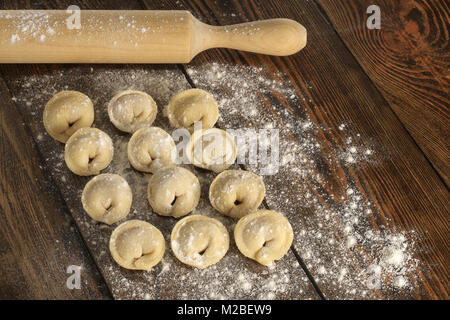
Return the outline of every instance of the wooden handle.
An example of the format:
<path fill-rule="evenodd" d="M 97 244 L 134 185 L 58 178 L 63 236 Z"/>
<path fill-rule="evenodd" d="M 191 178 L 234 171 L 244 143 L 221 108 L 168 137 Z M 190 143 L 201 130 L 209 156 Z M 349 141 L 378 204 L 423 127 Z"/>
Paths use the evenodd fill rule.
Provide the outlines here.
<path fill-rule="evenodd" d="M 187 63 L 198 53 L 209 48 L 222 47 L 274 55 L 288 55 L 297 52 L 306 45 L 306 29 L 297 22 L 286 19 L 278 19 L 259 21 L 221 27 L 207 25 L 197 20 L 187 11 L 143 11 L 82 10 L 77 12 L 67 12 L 63 10 L 19 10 L 2 10 L 0 16 L 0 63 Z"/>
<path fill-rule="evenodd" d="M 194 19 L 194 34 L 192 50 L 192 57 L 204 50 L 212 48 L 228 48 L 270 55 L 285 56 L 296 53 L 305 47 L 307 42 L 307 31 L 302 25 L 295 21 L 288 19 L 272 19 L 225 26 L 211 26 Z"/>

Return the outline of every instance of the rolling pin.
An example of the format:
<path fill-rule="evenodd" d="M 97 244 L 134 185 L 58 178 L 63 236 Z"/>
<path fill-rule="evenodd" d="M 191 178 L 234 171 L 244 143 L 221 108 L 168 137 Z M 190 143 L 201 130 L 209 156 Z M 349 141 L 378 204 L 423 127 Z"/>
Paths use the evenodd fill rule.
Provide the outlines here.
<path fill-rule="evenodd" d="M 264 54 L 282 56 L 294 54 L 305 47 L 307 39 L 306 29 L 295 21 L 287 19 L 271 19 L 226 26 L 213 26 L 200 22 L 188 11 L 176 11 L 138 10 L 134 11 L 88 10 L 73 11 L 59 10 L 0 10 L 0 63 L 186 63 L 203 50 L 214 48 L 228 48 Z"/>

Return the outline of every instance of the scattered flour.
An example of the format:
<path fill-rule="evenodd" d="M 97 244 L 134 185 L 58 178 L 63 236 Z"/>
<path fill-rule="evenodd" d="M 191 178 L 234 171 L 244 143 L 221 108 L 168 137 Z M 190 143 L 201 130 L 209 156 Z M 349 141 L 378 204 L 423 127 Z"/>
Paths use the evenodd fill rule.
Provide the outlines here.
<path fill-rule="evenodd" d="M 159 112 L 155 124 L 171 132 L 167 119 L 162 116 L 162 109 L 173 95 L 190 87 L 184 76 L 176 66 L 144 66 L 140 67 L 102 66 L 98 65 L 77 67 L 65 66 L 58 67 L 58 72 L 23 77 L 19 75 L 12 81 L 17 90 L 17 105 L 21 108 L 48 169 L 51 173 L 71 212 L 103 275 L 107 280 L 115 298 L 130 299 L 303 299 L 318 298 L 308 278 L 291 252 L 286 257 L 269 267 L 262 266 L 243 257 L 238 251 L 233 241 L 227 254 L 219 263 L 203 270 L 188 267 L 177 260 L 172 254 L 169 243 L 170 233 L 177 220 L 157 215 L 152 212 L 147 200 L 147 188 L 149 175 L 135 171 L 128 162 L 126 149 L 129 135 L 119 132 L 109 121 L 106 109 L 107 102 L 120 90 L 129 89 L 141 90 L 150 94 L 158 104 Z M 95 222 L 84 213 L 80 200 L 82 190 L 89 177 L 75 177 L 66 167 L 64 162 L 63 145 L 53 139 L 46 133 L 42 124 L 42 114 L 45 103 L 57 92 L 64 89 L 78 90 L 88 95 L 94 103 L 95 113 L 94 126 L 108 133 L 114 142 L 114 159 L 108 168 L 101 172 L 118 173 L 126 179 L 133 191 L 133 201 L 132 210 L 126 219 L 141 219 L 149 222 L 158 227 L 165 236 L 167 247 L 163 260 L 149 272 L 134 272 L 120 268 L 110 257 L 108 246 L 109 236 L 117 224 L 109 226 Z M 215 175 L 188 166 L 200 178 L 202 198 L 194 213 L 213 217 L 220 220 L 232 235 L 235 221 L 221 215 L 212 208 L 208 200 L 208 188 Z M 242 280 L 235 280 L 240 273 Z"/>
<path fill-rule="evenodd" d="M 20 38 L 17 34 L 13 34 L 10 39 L 11 43 L 15 43 L 16 41 L 20 40 Z"/>
<path fill-rule="evenodd" d="M 386 290 L 391 295 L 392 289 L 401 290 L 406 294 L 412 287 L 411 281 L 415 279 L 418 262 L 414 257 L 414 231 L 393 232 L 389 222 L 379 223 L 379 215 L 376 207 L 358 187 L 353 177 L 347 173 L 349 168 L 376 165 L 373 146 L 369 143 L 370 138 L 347 134 L 353 127 L 348 123 L 341 124 L 336 128 L 323 128 L 312 121 L 304 110 L 311 99 L 298 94 L 285 75 L 278 72 L 272 73 L 256 67 L 213 64 L 188 67 L 187 72 L 197 87 L 209 90 L 219 99 L 220 115 L 218 125 L 225 128 L 231 128 L 237 123 L 252 128 L 278 128 L 280 132 L 280 168 L 278 174 L 264 177 L 267 190 L 266 200 L 269 207 L 284 213 L 290 219 L 295 235 L 294 246 L 315 279 L 326 295 L 326 288 L 333 292 L 333 297 L 344 298 L 373 298 L 378 296 L 374 289 Z M 322 133 L 340 135 L 345 142 L 343 149 L 335 149 L 323 139 Z M 246 165 L 247 169 L 255 172 L 259 170 L 258 165 Z M 374 277 L 378 279 L 376 289 L 369 283 Z M 377 273 L 373 273 L 370 265 L 378 265 Z M 313 87 L 306 82 L 306 87 L 313 92 Z M 287 102 L 288 106 L 280 104 L 279 100 Z"/>
<path fill-rule="evenodd" d="M 108 19 L 100 20 L 94 16 L 83 16 L 82 21 L 82 28 L 72 28 L 70 33 L 83 34 L 85 41 L 96 41 L 99 32 L 106 43 L 110 42 L 112 46 L 117 46 L 116 35 L 110 30 L 117 30 L 119 26 L 121 30 L 128 30 L 127 38 L 121 42 L 128 42 L 137 48 L 144 40 L 148 41 L 148 36 L 150 33 L 160 37 L 158 34 L 169 31 L 173 31 L 173 26 L 169 25 L 169 20 L 165 19 L 161 19 L 161 25 L 153 29 L 149 29 L 145 19 L 140 19 L 135 15 L 131 14 Z M 62 36 L 66 30 L 66 20 L 70 15 L 55 16 L 49 13 L 39 11 L 20 10 L 13 13 L 8 11 L 0 12 L 0 20 L 5 20 L 9 27 L 6 31 L 11 33 L 9 37 L 11 43 L 19 43 L 19 41 L 31 40 L 43 42 L 46 41 L 54 41 L 58 36 Z M 97 32 L 88 32 L 93 30 Z M 166 39 L 162 38 L 163 42 Z"/>
<path fill-rule="evenodd" d="M 266 202 L 269 207 L 284 213 L 292 224 L 294 231 L 294 247 L 324 293 L 333 292 L 334 298 L 377 298 L 377 290 L 389 292 L 408 292 L 413 287 L 418 263 L 415 258 L 414 231 L 394 231 L 389 221 L 379 215 L 377 207 L 362 190 L 349 172 L 350 168 L 372 165 L 376 148 L 368 143 L 368 137 L 348 136 L 353 125 L 346 123 L 334 128 L 322 128 L 309 118 L 306 110 L 311 98 L 299 94 L 284 74 L 277 72 L 268 74 L 263 68 L 212 63 L 199 66 L 188 66 L 187 73 L 196 86 L 211 91 L 218 101 L 220 112 L 218 126 L 225 129 L 234 128 L 238 123 L 247 128 L 271 128 L 280 130 L 280 166 L 277 174 L 264 177 L 267 190 Z M 129 136 L 117 131 L 110 122 L 105 110 L 107 102 L 118 91 L 126 89 L 144 90 L 153 97 L 161 110 L 175 93 L 190 87 L 183 75 L 176 66 L 130 67 L 111 66 L 79 67 L 61 66 L 58 72 L 16 78 L 14 82 L 17 89 L 16 102 L 23 112 L 49 168 L 97 262 L 117 298 L 140 299 L 186 298 L 193 299 L 232 299 L 236 298 L 263 299 L 311 298 L 311 284 L 292 254 L 267 268 L 242 258 L 232 242 L 229 253 L 217 264 L 204 270 L 187 267 L 176 260 L 168 247 L 162 262 L 150 272 L 135 273 L 119 268 L 105 252 L 113 226 L 105 226 L 94 222 L 83 212 L 80 202 L 81 190 L 89 178 L 74 178 L 64 164 L 63 145 L 55 141 L 45 133 L 42 123 L 43 106 L 53 94 L 63 89 L 80 90 L 93 100 L 96 112 L 94 125 L 108 133 L 114 141 L 114 160 L 105 172 L 119 173 L 128 181 L 133 190 L 133 208 L 128 218 L 147 220 L 162 230 L 168 244 L 170 232 L 176 221 L 153 214 L 145 198 L 149 175 L 136 172 L 128 163 L 126 149 Z M 210 216 L 221 220 L 231 234 L 235 222 L 215 212 L 207 200 L 207 189 L 215 175 L 189 167 L 201 180 L 202 200 L 194 213 Z M 324 140 L 323 133 L 340 136 L 347 143 L 341 148 L 336 149 Z M 166 119 L 159 112 L 155 125 L 171 130 Z M 260 169 L 257 164 L 250 164 L 247 169 L 256 172 Z M 281 106 L 277 99 L 287 102 L 288 107 Z M 314 90 L 310 84 L 305 85 L 310 90 Z"/>

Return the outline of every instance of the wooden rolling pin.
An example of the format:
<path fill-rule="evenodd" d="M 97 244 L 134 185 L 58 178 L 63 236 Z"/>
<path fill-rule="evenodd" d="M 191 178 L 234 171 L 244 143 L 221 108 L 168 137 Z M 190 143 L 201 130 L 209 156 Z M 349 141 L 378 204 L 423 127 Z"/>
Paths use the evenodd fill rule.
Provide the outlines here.
<path fill-rule="evenodd" d="M 0 10 L 0 63 L 187 63 L 200 52 L 207 49 L 221 47 L 279 56 L 294 54 L 305 47 L 307 39 L 306 29 L 300 23 L 287 19 L 275 19 L 258 21 L 226 26 L 211 26 L 203 23 L 196 19 L 187 11 L 137 11 L 85 10 L 69 13 L 64 10 L 22 10 L 18 11 Z"/>

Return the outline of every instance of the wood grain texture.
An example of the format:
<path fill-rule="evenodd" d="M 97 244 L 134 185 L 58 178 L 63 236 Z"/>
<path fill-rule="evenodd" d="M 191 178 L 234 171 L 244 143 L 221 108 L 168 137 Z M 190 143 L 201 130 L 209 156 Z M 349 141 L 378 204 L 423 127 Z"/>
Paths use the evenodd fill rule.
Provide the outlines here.
<path fill-rule="evenodd" d="M 0 12 L 0 28 L 4 31 L 0 38 L 0 63 L 176 63 L 187 62 L 191 60 L 191 51 L 194 27 L 192 17 L 189 12 L 180 12 L 131 10 L 124 11 L 112 10 L 84 10 L 80 12 L 80 29 L 69 29 L 65 22 L 69 15 L 65 10 L 30 10 L 25 13 L 21 11 L 6 11 Z M 36 17 L 32 32 L 20 32 L 29 17 Z M 47 33 L 48 27 L 52 30 L 51 35 Z M 12 42 L 13 36 L 18 38 Z"/>
<path fill-rule="evenodd" d="M 122 66 L 110 65 L 79 66 L 61 65 L 2 65 L 0 71 L 10 75 L 8 82 L 12 91 L 17 98 L 16 105 L 24 116 L 25 121 L 41 153 L 46 155 L 46 165 L 55 184 L 59 189 L 89 249 L 115 299 L 212 299 L 216 298 L 239 299 L 262 299 L 268 297 L 279 299 L 319 299 L 317 293 L 291 251 L 275 267 L 269 270 L 241 256 L 233 242 L 224 258 L 215 265 L 204 270 L 200 270 L 184 265 L 175 258 L 170 248 L 169 242 L 171 230 L 178 220 L 153 213 L 148 203 L 147 196 L 148 175 L 135 171 L 128 162 L 126 147 L 130 135 L 120 132 L 110 122 L 106 108 L 108 101 L 120 90 L 131 89 L 144 91 L 151 95 L 159 107 L 159 112 L 154 124 L 169 132 L 173 130 L 168 124 L 168 120 L 162 116 L 161 109 L 175 93 L 191 88 L 180 69 L 175 65 L 147 66 L 131 65 Z M 127 180 L 133 192 L 133 200 L 132 209 L 126 219 L 138 219 L 150 222 L 165 235 L 167 249 L 162 261 L 148 272 L 128 270 L 119 267 L 111 258 L 108 244 L 111 233 L 120 222 L 110 226 L 95 222 L 84 211 L 81 202 L 81 193 L 85 185 L 92 177 L 77 176 L 68 170 L 64 161 L 64 146 L 50 137 L 45 131 L 42 120 L 44 106 L 54 93 L 66 89 L 81 91 L 93 100 L 95 112 L 94 126 L 106 132 L 113 139 L 115 152 L 113 161 L 103 172 L 119 174 Z M 234 221 L 221 215 L 212 208 L 208 200 L 208 187 L 214 177 L 213 174 L 187 166 L 201 180 L 202 198 L 194 213 L 213 217 L 220 220 L 231 234 Z M 253 288 L 249 291 L 244 289 L 236 278 L 239 274 Z M 281 281 L 277 286 L 270 285 L 275 278 Z"/>
<path fill-rule="evenodd" d="M 266 185 L 277 194 L 266 199 L 269 207 L 284 211 L 293 223 L 297 239 L 295 246 L 326 298 L 413 298 L 417 299 L 448 298 L 449 275 L 447 266 L 449 259 L 447 189 L 383 98 L 313 3 L 306 1 L 226 1 L 217 2 L 197 1 L 182 2 L 166 1 L 157 4 L 145 0 L 148 9 L 170 8 L 187 9 L 207 23 L 225 24 L 251 20 L 284 17 L 296 20 L 305 25 L 309 33 L 308 46 L 299 54 L 284 58 L 262 56 L 225 50 L 212 50 L 201 54 L 185 68 L 194 70 L 192 78 L 193 83 L 199 83 L 200 87 L 219 95 L 224 92 L 202 80 L 200 71 L 205 64 L 216 62 L 219 66 L 230 65 L 242 66 L 242 77 L 247 75 L 246 66 L 261 67 L 277 81 L 276 72 L 281 69 L 294 84 L 297 94 L 307 98 L 304 102 L 293 104 L 276 94 L 272 94 L 270 85 L 259 89 L 266 89 L 260 95 L 263 102 L 260 111 L 276 121 L 284 131 L 283 120 L 278 115 L 280 106 L 288 110 L 292 118 L 306 113 L 319 129 L 318 138 L 321 142 L 322 158 L 313 159 L 321 163 L 317 171 L 328 179 L 325 183 L 317 185 L 312 180 L 310 190 L 304 190 L 303 183 L 289 183 L 289 177 L 284 177 L 284 184 L 277 178 L 265 178 Z M 340 249 L 339 243 L 345 242 L 345 231 L 340 218 L 336 218 L 333 222 L 327 221 L 298 199 L 298 194 L 319 194 L 318 200 L 331 211 L 344 205 L 349 199 L 344 195 L 349 185 L 356 189 L 372 206 L 374 213 L 369 220 L 373 229 L 389 233 L 407 229 L 407 237 L 415 242 L 416 251 L 414 255 L 420 262 L 420 267 L 409 275 L 414 289 L 407 291 L 399 290 L 389 285 L 383 286 L 378 290 L 362 290 L 366 283 L 355 278 L 353 289 L 345 287 L 338 281 L 338 276 L 324 276 L 322 266 L 325 270 L 340 271 L 333 265 L 342 255 L 348 258 L 339 261 L 347 264 L 355 275 L 365 271 L 376 258 L 370 255 L 370 247 L 358 246 L 352 249 Z M 347 123 L 347 133 L 355 137 L 359 135 L 367 147 L 375 146 L 375 160 L 371 163 L 359 166 L 351 166 L 336 156 L 346 148 L 345 137 L 339 129 L 341 123 Z M 235 119 L 236 125 L 252 125 L 251 121 L 244 122 L 238 115 Z M 336 246 L 327 246 L 318 236 L 335 241 Z M 312 259 L 306 249 L 310 243 L 315 249 Z M 291 203 L 292 210 L 280 203 Z M 246 83 L 251 83 L 253 79 L 249 75 Z"/>
<path fill-rule="evenodd" d="M 450 138 L 448 129 L 450 100 L 449 95 L 450 81 L 449 66 L 450 32 L 449 28 L 450 10 L 448 1 L 442 0 L 385 0 L 376 2 L 381 11 L 381 30 L 369 30 L 366 26 L 366 20 L 369 16 L 366 12 L 368 6 L 375 2 L 367 0 L 349 1 L 331 0 L 317 0 L 339 35 L 353 55 L 393 109 L 396 114 L 448 186 L 449 186 L 450 160 L 449 142 Z"/>
<path fill-rule="evenodd" d="M 82 10 L 79 29 L 69 29 L 66 24 L 68 17 L 66 10 L 38 10 L 16 11 L 0 10 L 0 29 L 4 31 L 0 35 L 0 63 L 188 63 L 199 52 L 216 46 L 266 54 L 285 56 L 296 53 L 306 45 L 306 30 L 297 22 L 286 19 L 275 19 L 231 26 L 210 26 L 195 19 L 188 11 L 182 10 Z M 25 27 L 31 16 L 36 20 L 29 32 Z"/>
<path fill-rule="evenodd" d="M 100 275 L 57 189 L 46 177 L 49 173 L 41 166 L 42 160 L 23 122 L 22 116 L 17 111 L 4 81 L 0 78 L 0 146 L 1 150 L 0 169 L 0 299 L 108 299 L 110 295 L 103 279 Z M 81 288 L 69 290 L 66 285 L 67 278 L 72 274 L 65 273 L 70 265 L 81 266 Z"/>
<path fill-rule="evenodd" d="M 96 107 L 96 118 L 95 125 L 109 133 L 117 145 L 129 138 L 114 128 L 107 117 L 107 113 L 102 108 L 117 90 L 133 87 L 151 93 L 160 107 L 167 103 L 170 94 L 190 87 L 183 74 L 177 66 L 150 66 L 142 67 L 129 65 L 119 66 L 90 66 L 54 65 L 2 65 L 0 70 L 8 75 L 7 80 L 17 98 L 17 105 L 23 114 L 27 125 L 41 153 L 46 154 L 45 165 L 50 171 L 54 182 L 59 188 L 94 258 L 114 297 L 118 299 L 137 299 L 216 298 L 224 297 L 237 298 L 264 298 L 268 293 L 270 298 L 285 299 L 316 299 L 320 298 L 291 251 L 275 269 L 267 272 L 255 262 L 247 261 L 237 252 L 237 248 L 232 244 L 229 254 L 220 262 L 226 267 L 218 278 L 215 272 L 216 266 L 209 268 L 203 272 L 198 272 L 179 263 L 168 250 L 162 263 L 148 273 L 130 271 L 118 267 L 108 253 L 108 240 L 113 227 L 103 226 L 93 222 L 83 211 L 79 197 L 82 189 L 88 178 L 77 177 L 68 171 L 62 160 L 61 145 L 47 136 L 42 125 L 42 113 L 44 104 L 56 91 L 68 88 L 84 92 L 92 98 Z M 126 153 L 122 148 L 115 162 L 107 169 L 116 172 L 120 170 L 129 180 L 135 196 L 134 209 L 129 218 L 139 218 L 149 221 L 159 227 L 167 237 L 176 221 L 169 218 L 164 218 L 150 212 L 146 198 L 146 176 L 133 171 L 129 165 L 122 167 L 123 160 Z M 120 8 L 121 2 L 114 3 L 108 2 L 85 1 L 80 7 L 86 9 Z M 204 172 L 197 172 L 202 182 L 203 198 L 207 200 L 207 187 L 213 176 Z M 50 2 L 43 6 L 32 6 L 33 9 L 54 8 L 65 8 L 70 2 Z M 207 201 L 203 199 L 197 213 L 218 216 L 212 210 Z M 235 279 L 239 272 L 253 288 L 250 292 L 243 290 Z M 157 124 L 168 130 L 167 124 L 159 114 Z M 273 279 L 280 279 L 285 284 L 275 287 L 271 286 Z M 139 2 L 129 3 L 127 9 L 140 9 Z M 224 221 L 230 230 L 233 221 L 229 219 Z M 102 79 L 98 79 L 98 74 L 105 75 Z M 20 8 L 29 7 L 26 2 Z"/>
<path fill-rule="evenodd" d="M 299 146 L 304 135 L 290 135 L 291 128 L 283 127 L 293 121 L 299 125 L 308 117 L 317 129 L 314 133 L 320 147 L 312 160 L 318 163 L 317 173 L 325 177 L 322 183 L 306 178 L 310 188 L 305 189 L 305 183 L 287 175 L 282 183 L 278 177 L 265 178 L 269 193 L 267 203 L 269 207 L 286 213 L 296 230 L 296 250 L 326 298 L 448 298 L 449 277 L 447 268 L 449 260 L 447 190 L 383 98 L 313 3 L 306 1 L 179 1 L 113 2 L 85 1 L 80 4 L 81 9 L 189 9 L 198 19 L 213 24 L 239 23 L 251 20 L 283 17 L 297 20 L 307 27 L 311 41 L 305 50 L 299 54 L 288 58 L 276 58 L 225 50 L 212 50 L 197 57 L 185 70 L 193 70 L 188 79 L 194 84 L 211 91 L 219 98 L 227 95 L 225 88 L 206 83 L 198 71 L 214 61 L 220 66 L 236 66 L 250 85 L 255 80 L 245 67 L 262 68 L 266 77 L 280 82 L 279 70 L 286 74 L 281 80 L 291 83 L 295 94 L 306 99 L 294 102 L 270 87 L 260 83 L 259 112 L 272 121 L 287 134 L 281 138 Z M 181 89 L 190 87 L 185 78 L 172 67 L 158 66 L 98 66 L 94 68 L 74 66 L 0 66 L 13 93 L 20 99 L 17 105 L 41 153 L 56 154 L 58 145 L 43 134 L 40 109 L 53 90 L 69 87 L 96 97 L 96 103 L 103 105 L 118 85 L 137 85 L 151 93 L 157 89 L 147 83 L 139 83 L 131 77 L 137 71 L 156 76 L 169 69 L 168 77 L 175 75 L 177 84 L 170 80 L 168 85 Z M 367 283 L 356 277 L 350 287 L 343 285 L 336 276 L 323 273 L 321 267 L 328 272 L 339 272 L 334 263 L 344 261 L 343 267 L 349 266 L 350 278 L 366 270 L 373 260 L 370 249 L 362 244 L 350 249 L 345 248 L 346 237 L 341 217 L 335 215 L 330 221 L 318 214 L 317 208 L 305 206 L 305 197 L 297 196 L 311 193 L 331 212 L 347 206 L 350 199 L 344 195 L 349 185 L 370 203 L 374 213 L 369 216 L 370 228 L 387 232 L 406 230 L 408 239 L 415 242 L 414 258 L 419 259 L 419 267 L 408 275 L 412 289 L 404 292 L 384 283 L 380 290 L 363 290 Z M 182 277 L 181 266 L 174 261 L 175 267 L 159 280 L 152 275 L 119 270 L 104 249 L 111 230 L 92 223 L 83 212 L 73 190 L 80 192 L 86 179 L 74 177 L 61 165 L 61 158 L 46 158 L 45 167 L 58 169 L 52 175 L 60 189 L 90 250 L 115 297 L 120 298 L 159 297 L 169 298 L 183 297 L 179 289 Z M 362 147 L 373 148 L 375 152 L 373 161 L 357 166 L 348 165 L 339 155 L 346 153 L 348 135 L 361 138 Z M 314 298 L 318 296 L 299 267 L 289 272 L 294 289 L 280 298 Z M 69 5 L 68 1 L 38 3 L 3 1 L 5 8 L 62 9 Z M 232 116 L 230 110 L 223 109 L 224 118 L 218 126 L 226 126 L 232 120 L 236 126 L 252 126 L 258 128 L 259 116 L 249 120 L 244 111 Z M 101 83 L 92 74 L 120 72 L 124 77 L 104 79 L 116 79 L 116 83 Z M 113 131 L 101 112 L 96 125 L 104 128 L 118 139 L 124 139 L 123 135 Z M 151 217 L 151 221 L 167 232 L 173 221 Z M 30 98 L 33 88 L 26 87 L 30 80 L 43 90 L 38 97 Z M 257 276 L 262 270 L 246 263 L 245 268 Z M 202 294 L 197 285 L 205 286 L 209 283 L 189 284 L 196 292 L 190 297 Z M 286 260 L 288 266 L 296 262 L 290 254 Z M 164 104 L 167 97 L 159 96 L 157 103 Z M 338 128 L 343 122 L 347 125 L 345 133 Z M 40 105 L 27 106 L 28 98 Z M 68 185 L 62 181 L 62 176 L 70 178 Z M 136 181 L 143 181 L 143 176 L 135 176 Z M 212 176 L 203 176 L 206 184 Z M 156 275 L 166 269 L 159 266 Z M 147 214 L 143 211 L 133 214 L 140 216 Z M 336 245 L 328 244 L 332 240 Z"/>
<path fill-rule="evenodd" d="M 0 211 L 2 220 L 0 227 L 1 250 L 0 257 L 0 299 L 112 299 L 111 294 L 105 281 L 99 272 L 72 216 L 58 188 L 50 177 L 51 167 L 46 166 L 46 159 L 36 147 L 35 140 L 31 138 L 29 128 L 21 113 L 17 109 L 7 86 L 1 77 L 0 82 L 1 110 L 0 145 L 3 150 L 0 167 L 2 171 L 0 178 L 2 186 Z M 14 1 L 0 1 L 0 8 L 8 10 L 25 9 L 48 9 L 57 8 L 64 9 L 71 5 L 71 1 L 48 1 L 44 2 Z M 69 274 L 65 273 L 69 265 L 82 266 L 81 273 L 81 290 L 69 290 L 65 284 Z M 125 9 L 131 5 L 117 0 L 116 9 Z M 86 3 L 87 7 L 99 6 L 99 2 Z M 11 76 L 5 73 L 5 81 L 11 80 Z M 85 8 L 85 4 L 79 3 L 80 8 Z M 36 74 L 36 68 L 29 73 Z"/>
<path fill-rule="evenodd" d="M 68 171 L 62 159 L 61 145 L 47 136 L 42 125 L 42 111 L 46 101 L 58 90 L 69 88 L 82 91 L 92 97 L 96 108 L 95 125 L 109 133 L 114 139 L 116 146 L 116 159 L 108 169 L 112 172 L 121 172 L 131 184 L 135 198 L 132 212 L 128 218 L 138 218 L 149 221 L 162 230 L 167 239 L 176 220 L 158 216 L 149 210 L 145 190 L 148 177 L 139 174 L 128 165 L 123 167 L 125 154 L 123 149 L 117 150 L 117 146 L 129 137 L 113 128 L 103 107 L 116 91 L 131 87 L 144 90 L 152 95 L 160 107 L 166 105 L 171 94 L 190 87 L 181 70 L 176 66 L 150 66 L 142 67 L 130 65 L 118 66 L 97 66 L 92 68 L 88 66 L 6 65 L 0 69 L 8 76 L 8 82 L 17 98 L 17 107 L 23 112 L 26 122 L 41 153 L 48 155 L 45 166 L 51 169 L 52 180 L 59 188 L 76 222 L 79 229 L 114 297 L 118 299 L 137 299 L 216 298 L 224 297 L 237 298 L 264 298 L 268 293 L 271 298 L 286 299 L 316 299 L 320 298 L 291 251 L 274 270 L 267 271 L 256 263 L 242 258 L 232 242 L 230 251 L 218 266 L 223 269 L 219 278 L 215 266 L 202 272 L 198 272 L 178 262 L 172 255 L 168 249 L 162 262 L 149 273 L 131 271 L 120 268 L 111 258 L 107 251 L 109 236 L 114 227 L 102 226 L 92 221 L 85 213 L 81 206 L 80 197 L 81 191 L 88 178 L 77 177 Z M 204 172 L 196 172 L 202 182 L 203 198 L 196 213 L 217 216 L 208 203 L 207 196 L 208 185 L 213 176 Z M 114 9 L 116 4 L 86 1 L 79 7 L 86 9 Z M 246 285 L 254 286 L 250 292 L 243 290 L 235 278 L 239 274 L 245 276 Z M 160 112 L 156 123 L 169 131 L 167 123 L 163 120 Z M 63 8 L 67 3 L 47 3 L 47 8 Z M 274 288 L 266 286 L 278 278 L 285 283 Z M 139 9 L 139 3 L 129 4 L 128 9 Z M 226 226 L 231 231 L 232 219 L 225 219 Z M 123 2 L 117 1 L 117 7 Z M 102 74 L 100 80 L 97 74 Z"/>

